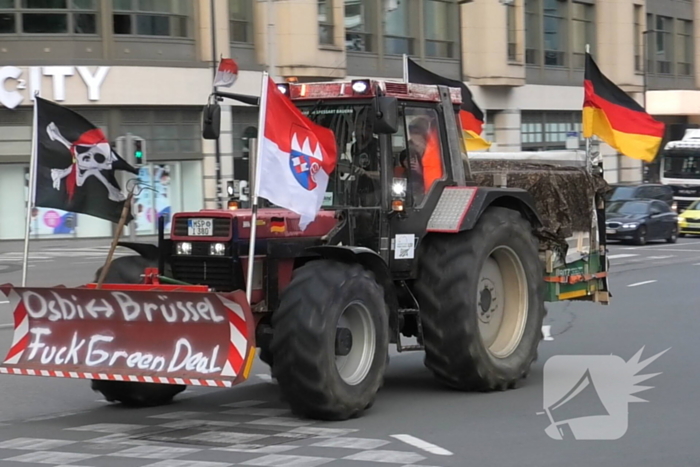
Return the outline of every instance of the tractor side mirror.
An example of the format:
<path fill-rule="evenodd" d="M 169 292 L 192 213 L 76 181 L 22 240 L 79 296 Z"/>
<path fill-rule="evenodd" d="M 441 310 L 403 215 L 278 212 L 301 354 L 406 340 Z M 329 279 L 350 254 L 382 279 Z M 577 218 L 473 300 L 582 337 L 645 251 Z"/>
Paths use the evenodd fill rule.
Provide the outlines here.
<path fill-rule="evenodd" d="M 375 109 L 375 117 L 373 125 L 373 131 L 377 134 L 393 134 L 397 132 L 399 127 L 398 108 L 398 101 L 396 97 L 382 96 L 377 96 L 374 102 Z"/>
<path fill-rule="evenodd" d="M 203 110 L 202 122 L 203 128 L 203 139 L 214 140 L 219 139 L 220 133 L 221 109 L 219 104 L 215 103 L 210 103 L 205 106 Z"/>

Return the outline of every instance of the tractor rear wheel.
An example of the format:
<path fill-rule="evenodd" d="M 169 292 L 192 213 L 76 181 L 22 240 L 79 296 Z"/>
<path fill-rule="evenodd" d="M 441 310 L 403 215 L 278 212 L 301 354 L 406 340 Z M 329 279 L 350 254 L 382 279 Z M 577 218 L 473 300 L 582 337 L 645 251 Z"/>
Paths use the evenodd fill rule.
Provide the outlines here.
<path fill-rule="evenodd" d="M 537 356 L 537 349 L 542 337 L 542 323 L 545 316 L 544 297 L 543 265 L 539 257 L 537 242 L 531 232 L 531 225 L 516 211 L 500 207 L 491 207 L 486 210 L 473 230 L 460 233 L 429 236 L 420 254 L 416 292 L 420 303 L 426 355 L 425 364 L 441 382 L 456 389 L 485 391 L 511 389 L 528 374 L 531 365 Z"/>
<path fill-rule="evenodd" d="M 186 390 L 186 385 L 175 385 L 152 383 L 139 383 L 122 381 L 92 380 L 91 388 L 95 391 L 101 393 L 108 402 L 119 402 L 128 406 L 156 406 L 168 403 L 178 394 Z M 129 256 L 118 258 L 113 260 L 103 283 L 114 283 L 137 284 L 142 282 L 141 275 L 147 267 L 158 267 L 157 262 L 151 261 L 139 256 Z M 94 281 L 98 282 L 102 267 L 96 273 Z"/>
<path fill-rule="evenodd" d="M 272 370 L 285 400 L 297 416 L 323 420 L 344 420 L 358 416 L 372 404 L 382 384 L 388 355 L 388 318 L 382 289 L 371 273 L 358 264 L 348 264 L 325 260 L 317 260 L 308 263 L 296 270 L 292 280 L 283 293 L 279 308 L 272 314 L 273 334 L 270 348 L 274 362 Z"/>

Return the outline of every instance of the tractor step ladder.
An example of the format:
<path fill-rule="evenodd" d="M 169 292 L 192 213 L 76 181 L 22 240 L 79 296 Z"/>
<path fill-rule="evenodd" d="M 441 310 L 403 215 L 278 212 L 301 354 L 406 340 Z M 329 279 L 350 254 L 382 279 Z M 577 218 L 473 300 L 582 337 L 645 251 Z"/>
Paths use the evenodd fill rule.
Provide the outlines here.
<path fill-rule="evenodd" d="M 422 324 L 420 318 L 420 310 L 416 309 L 399 309 L 398 312 L 399 317 L 404 316 L 411 315 L 415 316 L 417 325 L 418 335 L 418 342 L 422 342 L 423 338 Z M 420 344 L 414 345 L 410 345 L 402 346 L 401 341 L 401 330 L 397 330 L 396 343 L 396 347 L 398 352 L 410 351 L 417 351 L 424 350 L 424 345 Z"/>

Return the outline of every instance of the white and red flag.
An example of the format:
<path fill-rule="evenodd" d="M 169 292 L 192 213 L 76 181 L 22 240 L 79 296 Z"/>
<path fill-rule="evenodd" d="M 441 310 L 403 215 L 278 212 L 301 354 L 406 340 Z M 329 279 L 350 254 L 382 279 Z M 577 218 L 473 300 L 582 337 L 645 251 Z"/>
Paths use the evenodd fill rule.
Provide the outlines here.
<path fill-rule="evenodd" d="M 236 81 L 238 74 L 238 65 L 233 59 L 227 58 L 222 58 L 217 71 L 214 81 L 214 87 L 231 87 Z"/>
<path fill-rule="evenodd" d="M 268 77 L 263 89 L 265 99 L 261 104 L 261 119 L 264 135 L 260 142 L 258 196 L 268 199 L 271 203 L 290 210 L 300 215 L 300 227 L 303 231 L 315 218 L 321 207 L 328 184 L 329 178 L 335 167 L 337 158 L 337 150 L 335 136 L 331 130 L 313 123 L 293 104 L 291 100 L 281 93 L 273 81 Z"/>

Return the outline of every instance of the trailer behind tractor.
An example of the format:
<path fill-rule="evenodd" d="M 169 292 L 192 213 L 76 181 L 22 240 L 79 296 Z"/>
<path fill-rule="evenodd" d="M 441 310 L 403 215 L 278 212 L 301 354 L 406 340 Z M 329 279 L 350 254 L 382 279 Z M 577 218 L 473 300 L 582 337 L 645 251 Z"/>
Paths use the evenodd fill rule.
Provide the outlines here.
<path fill-rule="evenodd" d="M 249 209 L 211 210 L 175 213 L 168 239 L 160 223 L 158 245 L 123 244 L 139 253 L 112 262 L 104 286 L 98 291 L 94 283 L 80 288 L 5 288 L 15 311 L 15 341 L 1 372 L 85 378 L 110 401 L 141 405 L 166 403 L 189 384 L 229 387 L 247 379 L 256 347 L 278 381 L 281 393 L 296 415 L 338 421 L 359 415 L 373 403 L 384 379 L 390 344 L 400 351 L 425 351 L 425 364 L 441 383 L 460 390 L 502 390 L 516 387 L 527 375 L 537 355 L 546 302 L 577 300 L 608 303 L 602 191 L 582 185 L 601 178 L 588 167 L 554 168 L 548 164 L 485 173 L 468 160 L 458 116 L 461 91 L 445 87 L 370 80 L 283 85 L 279 87 L 312 121 L 335 131 L 339 161 L 330 179 L 325 204 L 314 222 L 302 232 L 297 214 L 274 206 L 258 210 L 252 297 L 248 304 L 241 291 L 245 290 L 252 217 Z M 51 338 L 68 342 L 84 330 L 85 345 L 70 363 L 43 356 Z M 555 178 L 577 186 L 575 194 L 562 198 L 560 211 L 550 212 L 553 201 L 543 199 L 541 187 Z M 431 169 L 439 175 L 432 180 L 410 168 L 420 162 L 413 146 L 425 142 L 439 163 Z M 204 137 L 218 138 L 218 103 L 206 106 Z M 65 313 L 51 314 L 50 300 L 66 300 L 82 306 L 65 326 Z M 585 219 L 575 217 L 572 206 L 587 210 Z"/>

